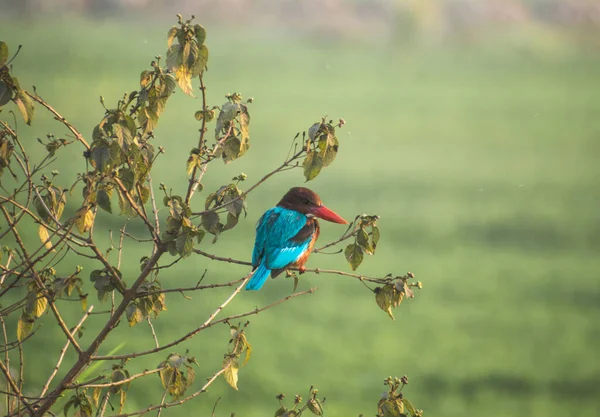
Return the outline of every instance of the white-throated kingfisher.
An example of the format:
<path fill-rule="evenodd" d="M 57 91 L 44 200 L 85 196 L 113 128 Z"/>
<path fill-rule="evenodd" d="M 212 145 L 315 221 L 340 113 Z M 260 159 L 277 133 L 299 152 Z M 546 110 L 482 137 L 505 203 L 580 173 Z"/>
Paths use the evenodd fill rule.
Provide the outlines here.
<path fill-rule="evenodd" d="M 340 216 L 323 205 L 319 196 L 309 189 L 302 187 L 294 187 L 287 192 L 276 206 L 266 211 L 257 223 L 256 236 L 252 259 L 253 269 L 253 274 L 246 286 L 246 290 L 257 290 L 261 289 L 269 275 L 275 277 L 289 267 L 294 265 L 303 273 L 305 264 L 320 233 L 320 228 L 317 218 L 340 224 L 349 223 Z"/>

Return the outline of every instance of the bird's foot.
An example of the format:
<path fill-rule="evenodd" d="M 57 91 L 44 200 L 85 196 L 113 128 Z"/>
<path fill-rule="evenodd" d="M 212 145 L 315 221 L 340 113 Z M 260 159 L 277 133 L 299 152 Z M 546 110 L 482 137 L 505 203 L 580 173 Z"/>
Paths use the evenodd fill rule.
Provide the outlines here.
<path fill-rule="evenodd" d="M 306 269 L 306 267 L 304 266 L 300 266 L 298 269 L 299 273 L 301 274 L 305 273 Z"/>

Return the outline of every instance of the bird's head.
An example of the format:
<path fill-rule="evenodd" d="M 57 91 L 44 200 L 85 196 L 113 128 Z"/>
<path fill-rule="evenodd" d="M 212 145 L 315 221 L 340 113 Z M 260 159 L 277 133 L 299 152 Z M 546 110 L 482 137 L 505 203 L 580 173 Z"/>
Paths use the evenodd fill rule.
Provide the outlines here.
<path fill-rule="evenodd" d="M 293 187 L 286 193 L 278 204 L 278 206 L 284 208 L 296 211 L 306 215 L 320 218 L 332 222 L 342 224 L 347 224 L 347 221 L 337 214 L 323 205 L 319 196 L 314 192 L 307 188 L 301 187 Z"/>

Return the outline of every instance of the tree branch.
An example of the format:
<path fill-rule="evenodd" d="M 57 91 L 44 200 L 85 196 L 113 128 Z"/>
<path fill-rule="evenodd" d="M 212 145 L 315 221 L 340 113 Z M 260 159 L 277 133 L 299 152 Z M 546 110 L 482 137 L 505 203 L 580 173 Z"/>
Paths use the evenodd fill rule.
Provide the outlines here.
<path fill-rule="evenodd" d="M 87 151 L 91 149 L 91 148 L 81 133 L 62 116 L 51 106 L 38 95 L 34 87 L 35 95 L 28 92 L 26 93 L 29 97 L 40 104 L 48 110 L 54 115 L 56 120 L 60 122 L 70 130 L 77 140 L 83 144 Z"/>
<path fill-rule="evenodd" d="M 315 287 L 305 291 L 289 295 L 270 304 L 261 308 L 257 308 L 248 312 L 230 316 L 216 321 L 210 322 L 208 320 L 202 325 L 178 339 L 160 347 L 145 351 L 122 355 L 98 356 L 91 358 L 96 361 L 113 360 L 119 360 L 139 357 L 158 352 L 177 345 L 188 339 L 193 337 L 202 331 L 218 324 L 260 313 L 261 312 L 274 307 L 293 298 L 313 293 L 318 289 Z M 235 290 L 241 289 L 244 285 L 241 285 Z M 245 277 L 243 284 L 244 284 L 249 277 Z"/>
<path fill-rule="evenodd" d="M 41 399 L 45 394 L 48 389 L 50 384 L 58 372 L 64 358 L 66 351 L 71 343 L 68 339 L 66 343 L 60 352 L 59 357 L 54 369 L 49 377 L 47 381 L 42 388 L 41 392 L 39 396 Z M 87 319 L 95 306 L 91 305 L 77 324 L 73 329 L 71 333 L 74 336 L 81 327 L 86 319 Z"/>

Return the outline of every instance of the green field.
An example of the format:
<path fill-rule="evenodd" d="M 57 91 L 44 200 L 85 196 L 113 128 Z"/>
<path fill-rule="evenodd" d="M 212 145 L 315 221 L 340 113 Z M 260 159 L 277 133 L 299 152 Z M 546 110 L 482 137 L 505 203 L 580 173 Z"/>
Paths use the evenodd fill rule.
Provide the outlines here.
<path fill-rule="evenodd" d="M 255 34 L 216 28 L 205 22 L 211 54 L 206 78 L 210 105 L 223 104 L 225 94 L 235 91 L 256 98 L 251 107 L 251 150 L 243 159 L 226 166 L 214 164 L 206 175 L 205 189 L 212 190 L 243 171 L 251 184 L 285 158 L 292 137 L 324 115 L 346 118 L 338 159 L 311 184 L 327 205 L 348 219 L 361 212 L 381 215 L 382 236 L 376 256 L 367 259 L 358 271 L 371 276 L 413 271 L 424 286 L 415 299 L 400 306 L 392 323 L 359 281 L 336 276 L 304 275 L 299 288 L 320 287 L 315 294 L 292 301 L 251 319 L 248 335 L 254 349 L 251 361 L 242 369 L 237 393 L 220 378 L 201 398 L 163 413 L 168 416 L 208 416 L 217 397 L 222 397 L 218 416 L 270 417 L 277 408 L 276 393 L 303 394 L 314 384 L 327 398 L 325 416 L 374 416 L 385 376 L 409 374 L 408 397 L 429 416 L 596 416 L 600 405 L 597 386 L 600 382 L 600 259 L 600 196 L 598 158 L 600 150 L 600 56 L 597 51 L 528 39 L 506 42 L 495 38 L 487 45 L 419 48 L 388 44 L 325 41 L 281 34 Z M 87 137 L 104 114 L 98 96 L 111 103 L 138 86 L 138 76 L 156 54 L 165 54 L 167 24 L 66 21 L 40 23 L 1 22 L 3 41 L 24 46 L 13 67 L 25 89 L 32 85 Z M 157 162 L 153 179 L 182 192 L 186 186 L 185 160 L 196 143 L 199 124 L 192 116 L 202 103 L 179 92 L 171 100 L 156 132 L 156 143 L 166 147 L 167 154 Z M 248 197 L 249 217 L 213 246 L 206 240 L 201 246 L 209 252 L 249 260 L 256 219 L 290 187 L 304 182 L 300 170 L 283 173 Z M 192 295 L 192 301 L 171 294 L 167 309 L 155 323 L 161 344 L 194 329 L 227 294 L 225 290 Z M 164 287 L 192 286 L 207 267 L 207 280 L 218 282 L 245 275 L 247 269 L 192 257 L 162 275 Z M 32 364 L 26 371 L 26 386 L 46 379 L 64 342 L 48 323 L 25 352 Z M 225 325 L 210 330 L 183 344 L 201 363 L 197 385 L 219 367 L 229 337 Z M 229 311 L 238 313 L 273 301 L 292 291 L 290 280 L 269 281 L 263 291 L 239 295 Z M 145 324 L 129 329 L 123 322 L 101 351 L 105 354 L 124 340 L 120 353 L 153 347 L 152 336 Z M 163 390 L 154 375 L 131 388 L 129 411 L 158 402 Z M 39 108 L 33 128 L 19 127 L 26 142 L 50 132 L 66 134 Z M 73 157 L 58 168 L 65 179 L 86 169 L 80 149 L 73 145 L 66 152 Z M 126 251 L 125 277 L 136 272 L 145 248 L 133 243 Z M 348 269 L 342 256 L 313 255 L 308 265 Z M 164 358 L 164 354 L 131 362 L 131 371 L 152 367 Z M 343 227 L 325 223 L 321 242 L 339 236 Z M 83 346 L 100 322 L 88 324 Z M 68 323 L 77 322 L 76 307 Z M 71 273 L 72 263 L 58 274 Z"/>

